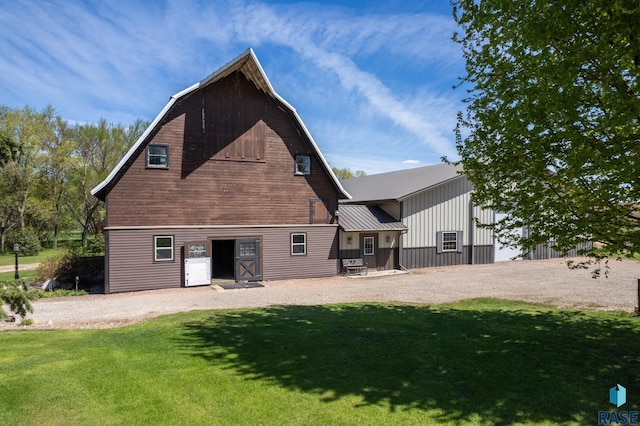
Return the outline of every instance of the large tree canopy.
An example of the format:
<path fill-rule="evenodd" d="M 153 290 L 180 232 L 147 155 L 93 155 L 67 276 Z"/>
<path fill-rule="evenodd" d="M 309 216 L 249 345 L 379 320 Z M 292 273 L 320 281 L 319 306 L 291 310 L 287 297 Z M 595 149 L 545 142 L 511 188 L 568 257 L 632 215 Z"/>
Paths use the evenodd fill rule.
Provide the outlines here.
<path fill-rule="evenodd" d="M 466 74 L 461 85 L 469 88 L 466 112 L 460 113 L 457 130 L 457 145 L 465 172 L 475 186 L 475 202 L 508 213 L 508 218 L 496 226 L 497 235 L 508 236 L 508 230 L 527 226 L 528 235 L 513 240 L 530 251 L 538 244 L 554 240 L 558 250 L 565 251 L 587 240 L 595 241 L 598 251 L 589 250 L 582 254 L 608 257 L 632 255 L 640 251 L 639 203 L 640 199 L 640 3 L 636 0 L 460 0 L 453 3 L 455 19 L 461 30 L 453 39 L 461 44 L 466 62 Z"/>

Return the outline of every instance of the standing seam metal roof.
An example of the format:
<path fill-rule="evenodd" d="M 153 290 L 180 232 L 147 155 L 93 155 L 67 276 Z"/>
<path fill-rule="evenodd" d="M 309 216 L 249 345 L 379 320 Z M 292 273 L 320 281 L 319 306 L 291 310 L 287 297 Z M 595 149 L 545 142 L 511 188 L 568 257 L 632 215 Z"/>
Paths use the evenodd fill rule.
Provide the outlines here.
<path fill-rule="evenodd" d="M 403 231 L 408 229 L 407 227 L 388 214 L 380 208 L 376 206 L 358 205 L 350 205 L 341 204 L 339 207 L 339 225 L 342 230 L 350 232 L 363 231 Z"/>
<path fill-rule="evenodd" d="M 353 198 L 348 202 L 358 202 L 391 200 L 400 201 L 412 195 L 423 191 L 429 188 L 460 177 L 463 169 L 461 165 L 439 164 L 434 165 L 354 178 L 341 181 L 342 185 Z"/>

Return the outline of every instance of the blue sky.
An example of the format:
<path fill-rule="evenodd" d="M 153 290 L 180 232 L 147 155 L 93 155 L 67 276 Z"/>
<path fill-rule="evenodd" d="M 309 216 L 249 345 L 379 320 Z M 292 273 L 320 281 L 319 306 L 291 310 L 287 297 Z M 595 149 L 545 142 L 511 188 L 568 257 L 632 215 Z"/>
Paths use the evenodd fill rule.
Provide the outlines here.
<path fill-rule="evenodd" d="M 331 166 L 363 170 L 370 174 L 438 163 L 444 154 L 456 160 L 454 130 L 457 112 L 463 109 L 464 88 L 451 89 L 465 70 L 460 48 L 450 40 L 456 28 L 448 0 L 418 1 L 325 1 L 321 2 L 216 0 L 142 1 L 0 0 L 0 103 L 17 109 L 27 105 L 39 109 L 50 103 L 65 120 L 93 123 L 101 118 L 126 125 L 139 118 L 152 121 L 172 95 L 196 83 L 248 48 L 252 46 L 275 90 L 296 109 Z"/>

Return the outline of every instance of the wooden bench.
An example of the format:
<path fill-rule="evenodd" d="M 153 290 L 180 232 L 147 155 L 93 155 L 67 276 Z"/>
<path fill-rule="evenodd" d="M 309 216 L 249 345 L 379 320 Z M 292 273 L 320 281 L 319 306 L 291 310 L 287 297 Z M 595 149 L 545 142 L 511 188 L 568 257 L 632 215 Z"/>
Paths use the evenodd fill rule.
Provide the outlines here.
<path fill-rule="evenodd" d="M 345 275 L 355 274 L 366 275 L 368 274 L 368 267 L 361 257 L 356 259 L 342 259 L 343 271 Z"/>

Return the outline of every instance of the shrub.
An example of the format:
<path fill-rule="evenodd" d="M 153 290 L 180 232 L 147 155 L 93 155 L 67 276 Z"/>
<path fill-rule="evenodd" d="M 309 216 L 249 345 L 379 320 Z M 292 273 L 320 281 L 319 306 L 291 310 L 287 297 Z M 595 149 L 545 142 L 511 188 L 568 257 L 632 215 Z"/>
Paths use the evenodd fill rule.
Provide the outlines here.
<path fill-rule="evenodd" d="M 105 247 L 105 243 L 104 236 L 101 232 L 92 239 L 88 240 L 86 248 L 83 248 L 83 255 L 88 256 L 97 256 L 104 255 Z"/>
<path fill-rule="evenodd" d="M 36 231 L 32 227 L 28 227 L 23 230 L 16 230 L 10 233 L 9 238 L 9 249 L 12 250 L 13 245 L 17 242 L 20 246 L 19 252 L 24 256 L 36 256 L 42 249 L 42 247 Z"/>
<path fill-rule="evenodd" d="M 43 282 L 47 279 L 58 279 L 61 289 L 75 289 L 75 276 L 80 278 L 80 288 L 86 289 L 90 289 L 95 287 L 97 292 L 104 284 L 104 256 L 87 256 L 85 251 L 81 249 L 71 249 L 60 253 L 48 259 L 41 264 L 37 271 L 37 281 Z"/>
<path fill-rule="evenodd" d="M 51 291 L 45 291 L 39 290 L 35 292 L 37 299 L 61 297 L 76 296 L 86 295 L 89 294 L 86 290 L 79 290 L 76 292 L 75 290 L 55 289 Z"/>
<path fill-rule="evenodd" d="M 47 279 L 59 277 L 58 276 L 59 271 L 66 260 L 68 253 L 66 250 L 61 250 L 61 251 L 50 257 L 44 260 L 39 266 L 37 270 L 37 276 L 36 281 L 43 282 Z"/>
<path fill-rule="evenodd" d="M 35 290 L 29 289 L 23 281 L 8 281 L 0 283 L 0 301 L 3 303 L 8 305 L 11 312 L 23 318 L 29 313 L 33 313 L 33 308 L 30 301 L 36 299 L 37 297 Z M 0 318 L 5 318 L 7 314 L 0 304 Z"/>

